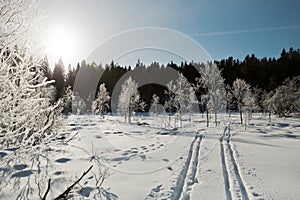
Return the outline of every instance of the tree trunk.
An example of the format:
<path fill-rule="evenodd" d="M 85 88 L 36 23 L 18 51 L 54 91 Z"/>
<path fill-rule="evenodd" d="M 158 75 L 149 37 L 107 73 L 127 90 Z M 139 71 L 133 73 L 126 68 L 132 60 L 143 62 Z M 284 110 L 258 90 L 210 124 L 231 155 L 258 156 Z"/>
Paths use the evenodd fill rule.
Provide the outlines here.
<path fill-rule="evenodd" d="M 242 126 L 243 122 L 242 111 L 240 109 L 239 113 L 240 111 L 240 116 L 241 124 Z"/>
<path fill-rule="evenodd" d="M 182 121 L 181 110 L 179 113 L 180 126 L 182 129 Z"/>
<path fill-rule="evenodd" d="M 217 112 L 215 110 L 215 122 L 216 126 L 218 126 L 217 117 Z"/>
<path fill-rule="evenodd" d="M 130 110 L 129 109 L 128 118 L 128 123 L 131 123 L 131 114 L 132 114 Z"/>
<path fill-rule="evenodd" d="M 207 127 L 209 127 L 209 114 L 208 109 L 206 109 L 206 113 L 207 121 Z"/>

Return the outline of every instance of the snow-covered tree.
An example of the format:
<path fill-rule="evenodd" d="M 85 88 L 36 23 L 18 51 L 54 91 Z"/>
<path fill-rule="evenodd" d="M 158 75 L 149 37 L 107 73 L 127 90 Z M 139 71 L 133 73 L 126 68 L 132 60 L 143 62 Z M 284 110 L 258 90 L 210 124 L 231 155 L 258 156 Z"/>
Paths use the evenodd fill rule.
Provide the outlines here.
<path fill-rule="evenodd" d="M 92 111 L 96 114 L 100 114 L 102 116 L 104 113 L 109 107 L 109 103 L 110 97 L 108 92 L 106 88 L 104 83 L 103 83 L 101 84 L 100 84 L 96 99 L 92 102 Z"/>
<path fill-rule="evenodd" d="M 180 127 L 182 127 L 182 113 L 185 112 L 189 112 L 189 115 L 190 114 L 194 104 L 196 100 L 195 93 L 193 88 L 184 76 L 180 73 L 178 73 L 178 77 L 176 81 L 177 82 L 170 81 L 167 85 L 167 91 L 164 92 L 167 96 L 167 100 L 165 103 L 165 108 L 168 109 L 169 113 L 169 123 L 170 121 L 170 113 L 173 109 L 175 110 L 180 122 Z"/>
<path fill-rule="evenodd" d="M 207 115 L 207 121 L 208 119 L 208 113 L 211 109 L 214 113 L 216 126 L 217 124 L 217 113 L 223 109 L 226 105 L 226 100 L 225 89 L 224 80 L 222 76 L 221 77 L 221 72 L 215 64 L 211 63 L 207 63 L 205 66 L 200 68 L 200 72 L 201 76 L 198 80 L 198 84 L 197 85 L 204 88 L 206 92 L 205 97 L 203 97 L 203 101 L 206 105 Z"/>
<path fill-rule="evenodd" d="M 73 97 L 72 106 L 72 112 L 74 112 L 79 115 L 85 113 L 86 111 L 86 107 L 87 107 L 85 102 L 83 98 L 81 97 L 76 93 L 75 93 Z"/>
<path fill-rule="evenodd" d="M 155 112 L 153 113 L 158 114 L 158 110 L 159 102 L 160 99 L 158 95 L 154 93 L 152 96 L 151 105 L 151 112 Z"/>
<path fill-rule="evenodd" d="M 72 106 L 73 96 L 73 92 L 71 88 L 71 86 L 67 86 L 63 96 L 62 96 L 61 100 L 63 108 L 63 112 L 66 116 L 67 115 L 71 112 L 72 112 Z"/>
<path fill-rule="evenodd" d="M 279 115 L 279 117 L 284 117 L 288 116 L 292 113 L 297 112 L 297 101 L 298 103 L 300 96 L 297 94 L 299 94 L 300 82 L 300 76 L 298 76 L 291 79 L 287 78 L 283 83 L 282 85 L 277 88 L 276 89 L 272 98 L 272 100 L 273 110 L 275 114 Z"/>
<path fill-rule="evenodd" d="M 243 125 L 243 119 L 242 112 L 244 111 L 245 107 L 245 103 L 249 97 L 250 85 L 243 80 L 238 78 L 233 82 L 233 93 L 236 99 L 237 99 L 237 103 L 240 114 L 241 125 L 242 123 Z"/>
<path fill-rule="evenodd" d="M 55 128 L 59 126 L 61 107 L 60 101 L 53 105 L 52 103 L 54 91 L 50 85 L 54 81 L 48 81 L 43 68 L 43 59 L 36 56 L 31 52 L 29 44 L 25 39 L 24 33 L 26 29 L 24 21 L 25 17 L 24 9 L 24 5 L 22 1 L 15 1 L 3 0 L 0 5 L 0 83 L 0 106 L 1 120 L 0 124 L 1 146 L 17 146 L 22 147 L 30 145 L 36 145 L 56 134 Z"/>
<path fill-rule="evenodd" d="M 252 112 L 257 106 L 256 98 L 254 94 L 251 90 L 250 88 L 246 93 L 242 101 L 243 101 L 243 107 L 244 105 L 243 111 L 244 109 L 247 119 L 246 121 L 245 119 L 245 125 L 250 122 L 252 116 L 251 114 Z"/>
<path fill-rule="evenodd" d="M 159 96 L 158 95 L 154 93 L 152 96 L 152 104 L 159 104 Z"/>
<path fill-rule="evenodd" d="M 169 119 L 169 127 L 171 124 L 171 116 L 173 111 L 177 106 L 175 96 L 175 92 L 176 88 L 173 82 L 173 80 L 171 80 L 167 85 L 167 90 L 165 90 L 166 99 L 164 105 L 164 107 L 168 113 Z"/>
<path fill-rule="evenodd" d="M 190 84 L 189 86 L 188 93 L 188 102 L 189 102 L 187 106 L 187 109 L 189 113 L 189 119 L 190 123 L 192 119 L 192 115 L 194 107 L 194 105 L 195 107 L 198 103 L 195 93 L 195 91 L 194 86 L 193 88 Z"/>
<path fill-rule="evenodd" d="M 131 117 L 133 112 L 138 109 L 144 109 L 145 105 L 140 99 L 140 95 L 138 89 L 138 84 L 130 77 L 122 84 L 121 88 L 121 92 L 119 96 L 118 107 L 118 112 L 125 117 L 125 122 L 127 122 L 127 118 L 128 118 L 128 122 L 131 123 Z"/>
<path fill-rule="evenodd" d="M 268 93 L 267 91 L 264 91 L 262 95 L 262 103 L 261 103 L 263 108 L 263 112 L 266 113 L 268 112 L 269 116 L 269 122 L 271 122 L 271 115 L 274 110 L 274 105 L 272 99 L 272 98 L 274 94 L 273 90 Z"/>

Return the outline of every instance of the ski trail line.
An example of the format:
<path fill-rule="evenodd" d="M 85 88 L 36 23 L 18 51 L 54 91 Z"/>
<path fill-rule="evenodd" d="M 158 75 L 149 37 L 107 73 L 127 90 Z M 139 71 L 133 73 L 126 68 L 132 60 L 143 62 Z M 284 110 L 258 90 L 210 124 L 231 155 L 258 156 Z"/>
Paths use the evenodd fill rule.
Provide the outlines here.
<path fill-rule="evenodd" d="M 236 176 L 238 183 L 239 184 L 242 196 L 242 199 L 247 200 L 249 200 L 249 197 L 243 180 L 240 173 L 237 162 L 236 161 L 232 150 L 231 145 L 229 140 L 227 140 L 227 145 L 229 152 L 230 158 L 231 156 L 231 161 L 233 165 L 234 172 Z"/>
<path fill-rule="evenodd" d="M 240 199 L 249 200 L 249 198 L 248 193 L 243 180 L 236 160 L 233 152 L 232 147 L 230 140 L 231 134 L 230 136 L 230 131 L 228 127 L 226 127 L 223 134 L 220 139 L 220 144 L 221 158 L 223 173 L 224 182 L 226 194 L 226 198 L 227 200 L 236 199 Z M 224 140 L 225 135 L 226 137 L 226 143 Z M 226 134 L 227 131 L 227 136 Z"/>
<path fill-rule="evenodd" d="M 174 189 L 174 192 L 171 199 L 176 200 L 182 199 L 186 200 L 190 199 L 188 192 L 189 191 L 191 190 L 191 186 L 196 182 L 196 178 L 197 172 L 199 168 L 199 159 L 200 145 L 202 140 L 202 136 L 198 135 L 196 135 L 190 146 L 190 147 L 187 159 L 183 168 L 178 178 L 176 185 L 173 189 Z M 197 143 L 197 145 L 194 144 Z"/>
<path fill-rule="evenodd" d="M 229 200 L 233 199 L 232 198 L 232 195 L 230 190 L 229 177 L 229 173 L 226 165 L 225 158 L 224 150 L 224 146 L 222 142 L 222 140 L 220 143 L 221 157 L 222 166 L 224 181 L 226 195 L 226 199 Z"/>

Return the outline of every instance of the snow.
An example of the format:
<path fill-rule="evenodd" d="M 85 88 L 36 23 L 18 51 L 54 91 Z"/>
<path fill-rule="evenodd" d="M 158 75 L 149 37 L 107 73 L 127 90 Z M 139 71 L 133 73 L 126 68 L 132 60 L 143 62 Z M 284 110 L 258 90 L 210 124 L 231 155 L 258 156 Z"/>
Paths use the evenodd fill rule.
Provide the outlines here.
<path fill-rule="evenodd" d="M 47 152 L 47 159 L 40 158 L 40 169 L 31 164 L 30 160 L 18 160 L 8 163 L 10 167 L 1 165 L 0 172 L 0 180 L 8 176 L 10 180 L 1 183 L 0 190 L 0 199 L 15 199 L 20 195 L 26 196 L 27 192 L 30 199 L 38 199 L 38 190 L 35 181 L 38 177 L 42 195 L 46 189 L 48 179 L 51 178 L 52 182 L 48 198 L 53 199 L 59 195 L 92 165 L 92 170 L 80 181 L 80 185 L 76 186 L 71 196 L 75 199 L 145 199 L 149 200 L 158 199 L 227 199 L 279 199 L 297 199 L 300 194 L 299 186 L 300 182 L 300 122 L 297 118 L 277 118 L 272 115 L 272 122 L 268 122 L 268 117 L 261 114 L 255 114 L 247 127 L 239 125 L 239 113 L 232 113 L 230 119 L 225 113 L 217 118 L 222 121 L 217 128 L 213 123 L 210 127 L 206 127 L 206 118 L 199 114 L 194 114 L 190 123 L 188 114 L 183 114 L 183 128 L 165 129 L 163 124 L 168 120 L 168 116 L 132 116 L 132 124 L 126 124 L 122 116 L 107 116 L 103 117 L 92 115 L 72 115 L 65 119 L 67 125 L 61 129 L 61 135 L 68 133 L 75 136 L 67 145 L 57 141 L 43 150 Z M 109 167 L 109 175 L 99 189 L 96 186 L 95 177 L 100 175 L 97 171 L 105 168 Z M 0 149 L 0 163 L 18 150 L 16 149 Z M 37 176 L 39 170 L 48 172 L 42 176 Z"/>

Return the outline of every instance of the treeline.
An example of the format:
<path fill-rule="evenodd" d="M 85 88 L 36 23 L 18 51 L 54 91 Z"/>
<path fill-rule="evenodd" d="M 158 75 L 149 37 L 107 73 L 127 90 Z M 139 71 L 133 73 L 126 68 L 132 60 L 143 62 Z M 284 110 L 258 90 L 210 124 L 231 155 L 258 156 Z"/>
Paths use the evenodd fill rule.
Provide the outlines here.
<path fill-rule="evenodd" d="M 266 57 L 259 59 L 254 54 L 246 56 L 244 60 L 235 59 L 232 57 L 227 58 L 220 61 L 215 61 L 221 71 L 226 84 L 232 85 L 232 84 L 236 78 L 242 79 L 249 83 L 251 86 L 260 88 L 269 92 L 270 91 L 275 89 L 282 84 L 285 79 L 300 75 L 300 49 L 294 50 L 292 47 L 288 50 L 290 51 L 282 50 L 281 55 L 278 59 L 274 58 L 266 58 Z"/>
<path fill-rule="evenodd" d="M 86 63 L 84 60 L 75 67 L 69 65 L 66 69 L 61 59 L 55 66 L 53 72 L 50 70 L 49 65 L 45 64 L 48 78 L 55 80 L 54 86 L 57 90 L 56 100 L 62 97 L 67 87 L 73 88 L 78 72 L 80 72 L 80 80 L 77 84 L 81 89 L 80 97 L 86 100 L 86 107 L 89 112 L 92 104 L 88 99 L 95 99 L 100 84 L 104 83 L 110 96 L 116 84 L 123 75 L 134 71 L 138 72 L 140 80 L 150 80 L 158 74 L 166 74 L 169 67 L 183 74 L 190 83 L 194 85 L 197 83 L 196 78 L 200 77 L 199 68 L 202 64 L 182 62 L 178 64 L 171 62 L 166 65 L 162 65 L 156 62 L 154 62 L 147 66 L 138 60 L 135 66 L 121 66 L 113 62 L 104 66 L 93 63 Z M 274 90 L 282 85 L 285 80 L 300 75 L 300 50 L 291 48 L 287 51 L 283 49 L 279 58 L 257 58 L 254 54 L 246 56 L 244 60 L 235 59 L 232 57 L 214 62 L 221 72 L 225 85 L 231 86 L 236 79 L 240 79 L 244 80 L 252 87 L 260 90 L 260 97 L 263 92 L 267 93 Z M 153 94 L 158 95 L 162 105 L 165 101 L 165 87 L 158 84 L 147 84 L 138 88 L 142 99 L 146 104 L 145 111 L 148 111 L 152 98 Z M 198 90 L 196 93 L 197 99 L 200 101 L 202 95 L 205 91 Z M 97 80 L 97 88 L 91 88 L 91 80 Z M 236 110 L 238 106 L 231 108 Z M 47 58 L 44 62 L 47 63 Z M 165 79 L 169 78 L 167 75 Z"/>

